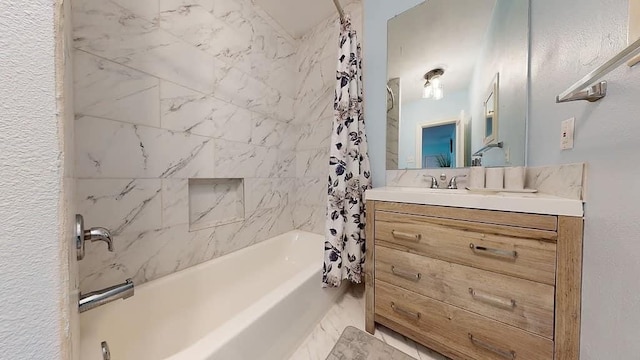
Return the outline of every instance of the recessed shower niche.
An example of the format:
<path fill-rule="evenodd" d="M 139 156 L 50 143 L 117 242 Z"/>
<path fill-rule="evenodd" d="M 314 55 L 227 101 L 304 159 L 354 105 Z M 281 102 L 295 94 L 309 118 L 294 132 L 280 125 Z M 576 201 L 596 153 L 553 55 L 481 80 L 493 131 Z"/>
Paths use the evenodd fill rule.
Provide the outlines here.
<path fill-rule="evenodd" d="M 198 230 L 236 222 L 243 221 L 245 217 L 244 202 L 244 188 L 243 179 L 233 178 L 219 179 L 189 179 L 189 219 L 190 231 Z"/>

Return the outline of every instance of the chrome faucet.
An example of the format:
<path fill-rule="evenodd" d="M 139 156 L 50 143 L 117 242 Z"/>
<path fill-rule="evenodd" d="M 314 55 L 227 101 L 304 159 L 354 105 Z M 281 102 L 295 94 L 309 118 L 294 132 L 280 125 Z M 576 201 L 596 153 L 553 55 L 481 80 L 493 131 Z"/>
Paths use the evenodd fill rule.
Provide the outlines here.
<path fill-rule="evenodd" d="M 79 307 L 80 313 L 84 312 L 119 299 L 126 299 L 132 297 L 134 294 L 134 284 L 132 279 L 127 279 L 125 283 L 124 283 L 86 294 L 80 294 Z"/>
<path fill-rule="evenodd" d="M 430 183 L 430 188 L 435 189 L 439 189 L 439 183 L 436 177 L 431 175 L 426 174 L 424 175 L 423 175 L 425 179 L 430 179 L 431 185 Z M 443 173 L 439 176 L 441 181 L 445 181 L 446 179 L 446 175 L 447 174 Z"/>
<path fill-rule="evenodd" d="M 434 189 L 438 189 L 439 188 L 439 184 L 436 177 L 435 177 L 431 175 L 426 175 L 425 173 L 424 177 L 426 181 L 427 180 L 430 179 L 431 185 L 430 183 L 430 188 Z"/>
<path fill-rule="evenodd" d="M 107 243 L 108 252 L 114 252 L 113 238 L 108 229 L 100 227 L 94 227 L 88 230 L 84 230 L 84 221 L 82 215 L 76 215 L 76 234 L 75 234 L 77 254 L 77 260 L 83 260 L 85 253 L 85 241 L 92 241 L 90 242 L 102 241 Z"/>
<path fill-rule="evenodd" d="M 458 176 L 454 176 L 450 179 L 449 184 L 447 188 L 450 189 L 458 189 L 457 184 L 457 179 L 466 177 L 468 175 L 456 175 Z"/>
<path fill-rule="evenodd" d="M 88 240 L 92 242 L 101 241 L 106 242 L 107 244 L 108 251 L 114 252 L 113 239 L 110 233 L 107 229 L 100 227 L 95 227 L 88 230 L 85 230 L 84 233 L 85 240 Z"/>

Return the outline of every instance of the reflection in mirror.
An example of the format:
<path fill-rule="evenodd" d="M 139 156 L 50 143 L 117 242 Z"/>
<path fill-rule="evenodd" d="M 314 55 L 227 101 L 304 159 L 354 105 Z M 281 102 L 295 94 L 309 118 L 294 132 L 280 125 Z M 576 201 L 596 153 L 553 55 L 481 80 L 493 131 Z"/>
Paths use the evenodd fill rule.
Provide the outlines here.
<path fill-rule="evenodd" d="M 526 133 L 529 0 L 428 0 L 390 20 L 388 24 L 387 141 L 387 169 L 458 167 L 474 165 L 495 166 L 520 166 L 525 164 L 525 143 Z"/>
<path fill-rule="evenodd" d="M 498 98 L 498 92 L 499 74 L 496 75 L 487 94 L 486 100 L 484 103 L 484 117 L 485 121 L 484 126 L 484 145 L 492 144 L 497 142 L 498 134 L 497 136 L 498 124 L 498 111 L 499 107 Z"/>

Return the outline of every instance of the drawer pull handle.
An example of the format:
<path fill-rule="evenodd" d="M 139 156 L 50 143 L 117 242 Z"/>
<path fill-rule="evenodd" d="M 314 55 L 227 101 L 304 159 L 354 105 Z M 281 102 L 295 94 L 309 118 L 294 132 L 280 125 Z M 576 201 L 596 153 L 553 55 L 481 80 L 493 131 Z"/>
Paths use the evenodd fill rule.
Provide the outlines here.
<path fill-rule="evenodd" d="M 416 312 L 412 312 L 397 306 L 396 306 L 394 302 L 391 303 L 391 308 L 397 313 L 419 320 L 421 318 L 421 314 Z"/>
<path fill-rule="evenodd" d="M 516 305 L 516 301 L 513 299 L 506 299 L 502 298 L 475 290 L 473 288 L 469 288 L 469 292 L 474 300 L 478 300 L 496 306 L 509 309 L 513 309 Z"/>
<path fill-rule="evenodd" d="M 394 266 L 391 266 L 391 272 L 396 276 L 410 280 L 415 281 L 419 281 L 421 278 L 421 273 L 413 273 L 402 270 L 400 270 Z"/>
<path fill-rule="evenodd" d="M 504 358 L 513 360 L 516 359 L 516 352 L 512 350 L 503 350 L 493 345 L 478 339 L 468 332 L 468 336 L 473 345 L 477 346 L 484 349 L 494 353 Z"/>
<path fill-rule="evenodd" d="M 477 246 L 472 243 L 468 246 L 477 254 L 482 255 L 489 255 L 507 258 L 511 260 L 515 261 L 518 255 L 517 251 L 511 251 L 499 249 L 485 247 L 481 246 Z"/>
<path fill-rule="evenodd" d="M 419 242 L 421 239 L 421 234 L 412 234 L 403 232 L 395 231 L 397 230 L 392 230 L 392 236 L 397 239 L 399 239 L 413 241 Z"/>

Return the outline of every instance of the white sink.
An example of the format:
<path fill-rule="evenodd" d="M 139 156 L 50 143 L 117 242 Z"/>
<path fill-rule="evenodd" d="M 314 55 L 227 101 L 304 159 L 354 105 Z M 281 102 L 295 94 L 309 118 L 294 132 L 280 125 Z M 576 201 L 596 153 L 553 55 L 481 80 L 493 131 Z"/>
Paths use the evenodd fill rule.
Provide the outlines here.
<path fill-rule="evenodd" d="M 475 192 L 464 189 L 440 189 L 408 187 L 382 187 L 365 191 L 365 198 L 369 200 L 443 206 L 516 212 L 572 216 L 583 216 L 583 201 L 556 197 L 544 194 L 537 194 L 505 193 L 501 192 L 495 193 L 483 193 Z"/>

